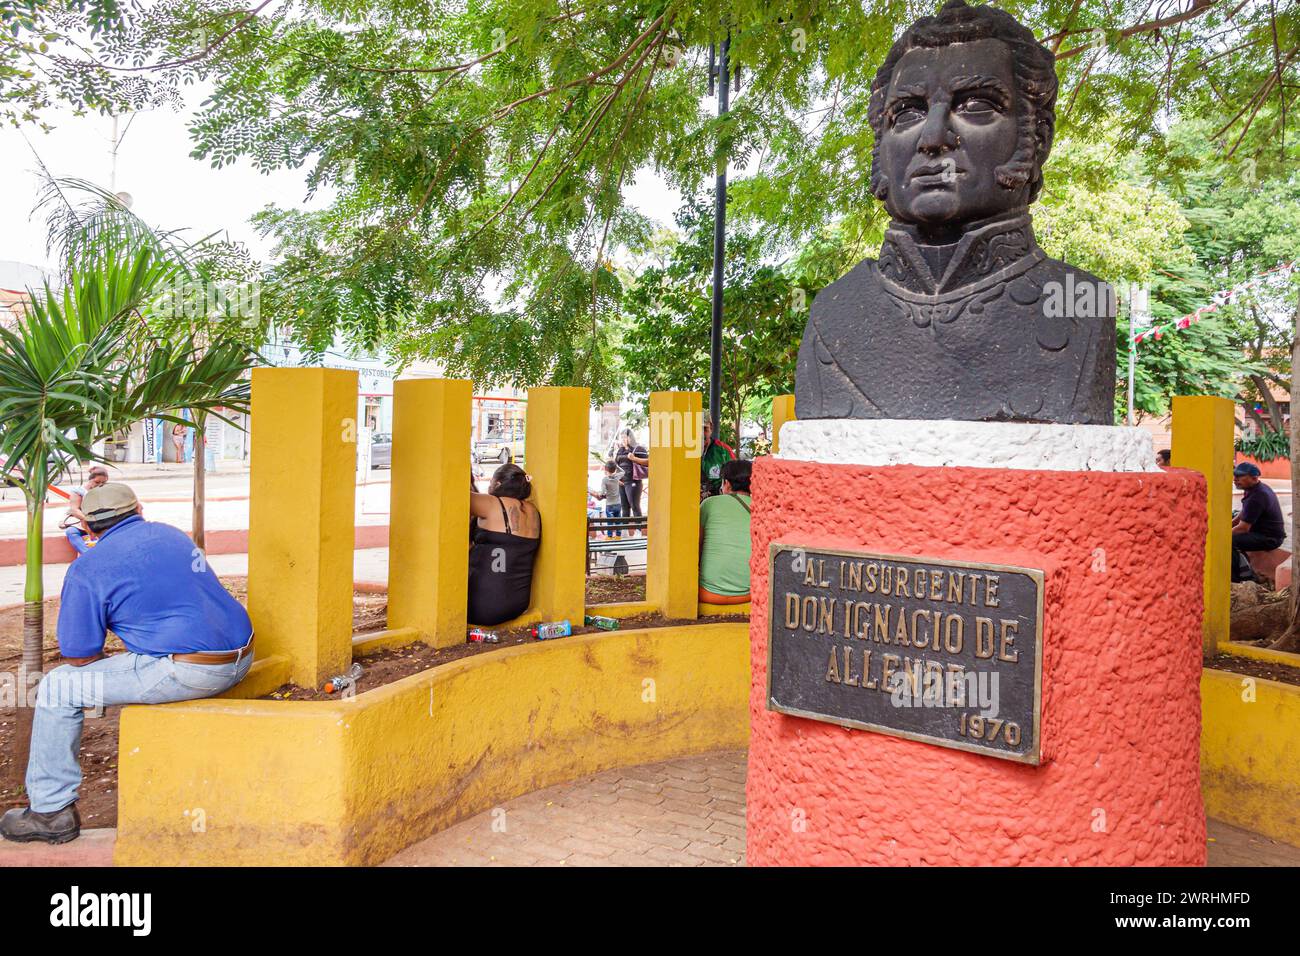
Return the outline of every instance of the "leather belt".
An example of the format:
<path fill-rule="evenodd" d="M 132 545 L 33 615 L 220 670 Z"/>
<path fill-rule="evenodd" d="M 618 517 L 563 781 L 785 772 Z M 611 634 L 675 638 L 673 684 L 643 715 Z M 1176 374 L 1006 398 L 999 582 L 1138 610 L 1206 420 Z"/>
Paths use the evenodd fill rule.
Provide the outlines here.
<path fill-rule="evenodd" d="M 234 663 L 251 653 L 254 640 L 251 636 L 248 642 L 242 649 L 222 652 L 208 652 L 178 653 L 172 655 L 173 661 L 196 664 L 215 665 Z"/>

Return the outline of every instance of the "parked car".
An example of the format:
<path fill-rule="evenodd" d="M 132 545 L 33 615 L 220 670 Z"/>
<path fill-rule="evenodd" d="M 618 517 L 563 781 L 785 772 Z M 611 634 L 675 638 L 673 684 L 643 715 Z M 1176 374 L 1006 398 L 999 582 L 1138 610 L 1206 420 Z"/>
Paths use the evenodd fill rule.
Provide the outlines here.
<path fill-rule="evenodd" d="M 477 463 L 492 462 L 502 463 L 523 462 L 525 455 L 524 439 L 525 431 L 523 422 L 515 422 L 512 428 L 509 424 L 504 428 L 487 432 L 473 447 L 473 461 Z"/>
<path fill-rule="evenodd" d="M 388 433 L 376 433 L 372 436 L 371 445 L 371 469 L 386 468 L 391 468 L 392 435 Z"/>

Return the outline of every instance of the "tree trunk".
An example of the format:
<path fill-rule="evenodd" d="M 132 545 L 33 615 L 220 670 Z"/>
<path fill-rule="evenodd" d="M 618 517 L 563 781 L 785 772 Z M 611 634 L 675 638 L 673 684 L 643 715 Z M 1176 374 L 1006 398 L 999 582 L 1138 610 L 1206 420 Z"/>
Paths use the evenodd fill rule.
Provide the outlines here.
<path fill-rule="evenodd" d="M 1285 425 L 1281 410 L 1272 395 L 1270 386 L 1263 376 L 1258 374 L 1252 374 L 1250 377 L 1268 410 L 1271 424 L 1271 430 L 1278 432 L 1284 431 Z"/>
<path fill-rule="evenodd" d="M 205 550 L 205 483 L 206 449 L 205 435 L 206 429 L 206 412 L 192 411 L 195 430 L 194 446 L 192 504 L 192 538 L 196 547 Z"/>
<path fill-rule="evenodd" d="M 1300 508 L 1296 508 L 1295 495 L 1300 486 L 1300 415 L 1296 415 L 1300 407 L 1300 325 L 1300 294 L 1298 294 L 1293 317 L 1293 338 L 1291 350 L 1292 371 L 1290 393 L 1291 420 L 1290 425 L 1290 450 L 1292 505 L 1290 545 L 1292 553 L 1292 581 L 1288 615 L 1289 625 L 1283 635 L 1271 645 L 1274 650 L 1300 651 L 1300 582 L 1297 578 L 1297 572 L 1300 568 L 1300 558 L 1295 553 L 1300 541 Z"/>
<path fill-rule="evenodd" d="M 29 756 L 33 712 L 27 692 L 33 674 L 38 681 L 43 669 L 44 618 L 43 613 L 43 527 L 45 482 L 43 471 L 38 470 L 37 474 L 28 476 L 35 491 L 29 491 L 27 498 L 28 521 L 27 526 L 22 655 L 15 695 L 16 715 L 11 766 L 6 786 L 15 789 L 23 784 Z"/>

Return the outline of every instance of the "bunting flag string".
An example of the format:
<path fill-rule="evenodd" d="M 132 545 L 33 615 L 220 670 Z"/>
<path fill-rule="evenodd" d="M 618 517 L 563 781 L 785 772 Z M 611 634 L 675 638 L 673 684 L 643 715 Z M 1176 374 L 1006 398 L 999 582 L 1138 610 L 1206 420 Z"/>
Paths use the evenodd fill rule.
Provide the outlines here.
<path fill-rule="evenodd" d="M 1166 332 L 1187 329 L 1193 324 L 1199 322 L 1202 317 L 1216 311 L 1222 306 L 1231 303 L 1234 299 L 1272 276 L 1288 274 L 1300 264 L 1296 262 L 1287 262 L 1266 270 L 1230 289 L 1217 291 L 1212 297 L 1210 302 L 1197 308 L 1194 312 L 1152 327 L 1142 330 L 1133 336 L 1134 345 L 1150 338 L 1161 339 Z"/>

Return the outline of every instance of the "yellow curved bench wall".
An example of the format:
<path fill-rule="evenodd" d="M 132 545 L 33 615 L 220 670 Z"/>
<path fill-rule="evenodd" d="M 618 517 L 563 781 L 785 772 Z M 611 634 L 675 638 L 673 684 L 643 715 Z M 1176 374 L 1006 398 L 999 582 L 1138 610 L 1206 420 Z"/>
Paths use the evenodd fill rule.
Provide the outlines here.
<path fill-rule="evenodd" d="M 346 700 L 317 702 L 216 699 L 160 706 L 125 707 L 121 717 L 119 821 L 115 860 L 120 865 L 373 864 L 446 826 L 524 793 L 611 768 L 748 745 L 749 625 L 739 622 L 625 631 L 528 644 L 461 659 Z"/>
<path fill-rule="evenodd" d="M 1201 780 L 1207 815 L 1300 847 L 1300 687 L 1208 668 L 1203 671 L 1201 686 L 1202 706 Z"/>

